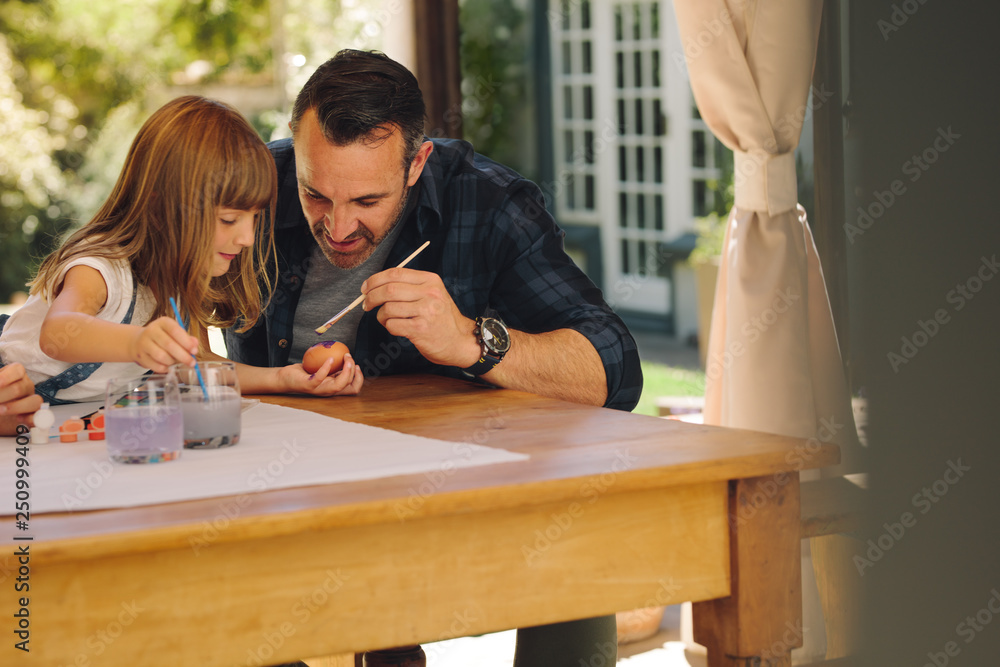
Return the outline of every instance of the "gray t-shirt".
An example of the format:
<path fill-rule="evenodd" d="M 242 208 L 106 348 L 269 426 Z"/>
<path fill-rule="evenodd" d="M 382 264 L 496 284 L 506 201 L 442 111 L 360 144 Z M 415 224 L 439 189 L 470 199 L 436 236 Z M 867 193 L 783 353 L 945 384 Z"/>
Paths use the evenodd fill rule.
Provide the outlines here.
<path fill-rule="evenodd" d="M 295 313 L 293 328 L 293 340 L 288 363 L 300 363 L 306 350 L 311 346 L 322 341 L 340 341 L 353 351 L 358 327 L 364 311 L 360 304 L 336 323 L 324 335 L 317 335 L 315 329 L 346 307 L 361 294 L 361 285 L 372 275 L 382 270 L 402 227 L 398 223 L 369 258 L 355 269 L 342 269 L 332 264 L 324 255 L 318 244 L 314 244 L 308 271 Z"/>

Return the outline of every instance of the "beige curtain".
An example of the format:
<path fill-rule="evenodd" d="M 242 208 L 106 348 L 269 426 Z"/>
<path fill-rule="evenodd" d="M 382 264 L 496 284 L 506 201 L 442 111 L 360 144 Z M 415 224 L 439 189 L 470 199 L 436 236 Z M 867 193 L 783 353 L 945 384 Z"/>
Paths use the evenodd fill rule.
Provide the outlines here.
<path fill-rule="evenodd" d="M 858 441 L 825 283 L 805 211 L 798 205 L 794 155 L 807 105 L 823 6 L 819 0 L 675 0 L 674 4 L 694 96 L 703 118 L 716 137 L 734 151 L 735 205 L 729 216 L 716 289 L 706 364 L 705 423 L 775 433 L 839 444 L 842 452 L 840 471 L 824 470 L 824 474 L 858 470 Z M 825 636 L 822 607 L 833 609 L 830 599 L 821 601 L 818 593 L 833 584 L 826 567 L 817 569 L 814 581 L 808 542 L 803 544 L 803 645 L 793 662 L 817 660 L 841 644 L 839 630 L 832 638 Z M 831 551 L 830 539 L 848 539 L 834 536 L 813 540 L 812 551 L 819 560 Z"/>
<path fill-rule="evenodd" d="M 707 358 L 706 423 L 830 441 L 841 445 L 845 455 L 856 446 L 856 432 L 823 275 L 804 210 L 798 206 L 794 155 L 808 100 L 823 4 L 816 0 L 675 0 L 675 9 L 695 99 L 704 120 L 717 138 L 734 151 L 735 205 L 729 217 L 717 285 Z"/>

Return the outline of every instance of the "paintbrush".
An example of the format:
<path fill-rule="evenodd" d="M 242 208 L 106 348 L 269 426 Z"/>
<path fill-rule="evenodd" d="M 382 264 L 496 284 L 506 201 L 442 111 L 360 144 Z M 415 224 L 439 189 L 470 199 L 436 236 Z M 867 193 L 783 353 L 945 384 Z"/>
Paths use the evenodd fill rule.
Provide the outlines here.
<path fill-rule="evenodd" d="M 209 400 L 207 389 L 202 376 L 200 368 L 198 365 L 196 360 L 195 366 L 194 366 L 196 373 L 205 401 Z M 174 297 L 170 297 L 169 302 L 174 312 L 177 323 L 183 328 L 185 326 L 178 307 Z"/>
<path fill-rule="evenodd" d="M 362 294 L 358 297 L 346 307 L 335 315 L 321 326 L 315 329 L 317 335 L 322 335 L 328 331 L 332 326 L 344 316 L 362 302 L 366 296 Z M 424 249 L 429 245 L 429 241 L 425 241 L 422 245 L 401 262 L 396 268 L 400 268 L 404 267 Z"/>

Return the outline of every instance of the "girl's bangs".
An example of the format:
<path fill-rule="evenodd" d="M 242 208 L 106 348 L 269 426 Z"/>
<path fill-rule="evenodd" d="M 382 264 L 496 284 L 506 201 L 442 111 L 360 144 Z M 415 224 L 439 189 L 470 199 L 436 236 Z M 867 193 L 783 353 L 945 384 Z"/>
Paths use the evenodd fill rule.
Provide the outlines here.
<path fill-rule="evenodd" d="M 241 152 L 241 156 L 233 160 L 218 194 L 218 201 L 221 206 L 241 210 L 255 210 L 268 209 L 276 192 L 276 172 L 272 156 L 263 143 L 255 142 Z"/>

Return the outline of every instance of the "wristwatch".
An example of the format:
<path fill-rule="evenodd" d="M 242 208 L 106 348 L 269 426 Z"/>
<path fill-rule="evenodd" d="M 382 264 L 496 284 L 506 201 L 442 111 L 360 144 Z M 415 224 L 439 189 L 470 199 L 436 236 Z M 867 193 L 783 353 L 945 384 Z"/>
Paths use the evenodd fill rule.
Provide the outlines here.
<path fill-rule="evenodd" d="M 471 366 L 463 370 L 467 373 L 477 376 L 487 373 L 503 360 L 510 347 L 510 336 L 507 327 L 498 319 L 486 317 L 476 317 L 475 335 L 481 347 L 481 358 Z"/>

